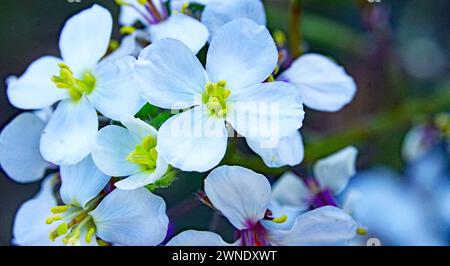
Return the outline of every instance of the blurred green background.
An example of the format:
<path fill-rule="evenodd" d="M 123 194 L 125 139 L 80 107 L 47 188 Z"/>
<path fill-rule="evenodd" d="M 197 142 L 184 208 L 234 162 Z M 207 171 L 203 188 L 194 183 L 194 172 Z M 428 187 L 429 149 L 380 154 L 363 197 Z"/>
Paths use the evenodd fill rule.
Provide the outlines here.
<path fill-rule="evenodd" d="M 423 118 L 428 114 L 448 110 L 450 106 L 449 72 L 450 22 L 450 1 L 444 0 L 426 1 L 384 0 L 380 3 L 372 3 L 362 0 L 303 0 L 302 4 L 301 33 L 303 40 L 303 50 L 307 52 L 318 52 L 335 58 L 355 79 L 358 85 L 358 92 L 353 102 L 338 113 L 323 113 L 307 110 L 305 125 L 302 130 L 306 147 L 306 158 L 303 164 L 305 170 L 317 159 L 351 143 L 357 145 L 361 150 L 358 164 L 360 168 L 378 164 L 386 164 L 397 169 L 401 169 L 400 146 L 405 132 L 412 123 Z M 45 0 L 19 1 L 0 0 L 0 77 L 1 81 L 0 111 L 0 124 L 1 128 L 20 111 L 12 107 L 7 101 L 4 80 L 10 74 L 20 75 L 32 61 L 43 55 L 59 55 L 58 46 L 59 32 L 67 18 L 94 3 L 100 3 L 108 8 L 117 19 L 118 9 L 113 0 L 96 1 L 86 0 L 79 2 L 64 0 L 51 1 Z M 228 223 L 194 200 L 193 193 L 202 187 L 202 175 L 186 174 L 178 176 L 178 181 L 170 188 L 159 192 L 166 198 L 169 209 L 169 216 L 179 223 L 175 224 L 177 231 L 188 228 L 222 230 L 226 239 L 231 239 L 232 235 Z M 0 245 L 9 245 L 11 238 L 11 230 L 15 212 L 22 202 L 30 197 L 38 190 L 39 184 L 20 185 L 11 181 L 1 172 L 0 183 Z M 271 30 L 283 30 L 289 37 L 289 0 L 265 0 L 269 26 Z M 113 38 L 120 39 L 117 22 Z M 279 172 L 275 170 L 270 178 L 276 178 Z"/>

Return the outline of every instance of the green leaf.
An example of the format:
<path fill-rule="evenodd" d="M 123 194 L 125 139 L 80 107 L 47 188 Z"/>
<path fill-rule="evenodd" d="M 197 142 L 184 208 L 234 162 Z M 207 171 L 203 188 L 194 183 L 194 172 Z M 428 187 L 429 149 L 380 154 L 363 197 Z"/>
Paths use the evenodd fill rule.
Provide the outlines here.
<path fill-rule="evenodd" d="M 171 169 L 172 167 L 168 166 L 170 167 L 168 172 L 163 176 L 152 184 L 147 185 L 146 188 L 151 191 L 153 192 L 155 190 L 159 188 L 167 188 L 176 180 L 177 170 L 175 169 Z"/>

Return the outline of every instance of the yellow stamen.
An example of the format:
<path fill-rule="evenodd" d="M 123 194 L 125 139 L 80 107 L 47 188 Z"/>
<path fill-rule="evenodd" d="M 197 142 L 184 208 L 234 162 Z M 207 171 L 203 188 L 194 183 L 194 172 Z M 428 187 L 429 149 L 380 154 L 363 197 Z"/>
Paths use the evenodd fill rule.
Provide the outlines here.
<path fill-rule="evenodd" d="M 56 221 L 58 221 L 62 219 L 62 216 L 50 216 L 52 217 L 48 217 L 46 220 L 46 224 L 50 224 Z"/>
<path fill-rule="evenodd" d="M 135 27 L 131 26 L 122 26 L 120 29 L 120 33 L 123 34 L 127 35 L 130 34 L 134 33 L 137 29 Z"/>
<path fill-rule="evenodd" d="M 368 232 L 366 228 L 362 227 L 358 227 L 356 232 L 358 233 L 356 234 L 362 235 L 366 235 Z"/>
<path fill-rule="evenodd" d="M 70 205 L 62 205 L 56 206 L 51 208 L 51 212 L 55 214 L 63 213 L 67 211 L 69 209 L 73 207 L 69 204 Z"/>
<path fill-rule="evenodd" d="M 226 87 L 226 82 L 222 80 L 216 83 L 212 83 L 208 82 L 205 86 L 205 90 L 202 96 L 202 102 L 205 104 L 210 115 L 215 116 L 222 118 L 226 116 L 227 110 L 227 104 L 226 99 L 231 95 L 231 91 Z"/>
<path fill-rule="evenodd" d="M 272 221 L 279 224 L 286 222 L 288 218 L 286 215 L 282 215 L 281 217 L 277 218 L 273 218 Z"/>

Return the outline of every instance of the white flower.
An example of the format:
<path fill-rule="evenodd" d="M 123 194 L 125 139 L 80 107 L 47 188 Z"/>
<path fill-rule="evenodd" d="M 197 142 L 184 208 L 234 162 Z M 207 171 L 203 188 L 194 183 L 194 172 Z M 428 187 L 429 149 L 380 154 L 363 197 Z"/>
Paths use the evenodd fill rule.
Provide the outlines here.
<path fill-rule="evenodd" d="M 41 236 L 48 238 L 57 244 L 80 245 L 94 245 L 103 243 L 102 241 L 120 245 L 156 245 L 162 242 L 166 234 L 168 226 L 168 218 L 165 212 L 166 207 L 163 199 L 143 188 L 130 191 L 117 189 L 105 195 L 104 189 L 111 178 L 97 169 L 90 155 L 75 165 L 60 167 L 61 183 L 60 194 L 64 205 L 55 206 L 56 200 L 47 192 L 24 204 L 16 219 L 15 226 L 15 242 L 19 244 L 45 244 L 50 243 Z M 48 217 L 43 219 L 43 214 Z M 54 206 L 47 208 L 49 204 Z"/>
<path fill-rule="evenodd" d="M 205 3 L 205 8 L 202 14 L 201 20 L 204 25 L 208 28 L 211 40 L 214 35 L 220 27 L 233 20 L 241 18 L 246 18 L 252 20 L 259 25 L 266 26 L 266 17 L 263 3 L 259 0 L 230 0 L 224 1 L 210 0 Z"/>
<path fill-rule="evenodd" d="M 239 232 L 239 238 L 233 245 L 254 246 L 277 245 L 341 245 L 354 237 L 356 230 L 356 224 L 353 219 L 338 208 L 327 206 L 299 215 L 283 216 L 279 218 L 273 218 L 274 213 L 270 206 L 271 196 L 270 184 L 264 176 L 245 168 L 234 166 L 222 166 L 213 170 L 205 180 L 205 193 L 212 204 Z M 189 230 L 181 233 L 173 238 L 168 244 L 177 246 L 184 245 L 229 245 L 218 235 L 211 232 L 202 232 Z"/>
<path fill-rule="evenodd" d="M 304 181 L 296 175 L 289 172 L 285 174 L 277 180 L 273 187 L 273 197 L 275 202 L 282 206 L 286 206 L 303 210 L 309 208 L 310 206 L 317 207 L 328 205 L 336 206 L 337 205 L 333 196 L 342 192 L 346 187 L 351 177 L 355 175 L 356 161 L 357 152 L 356 148 L 349 146 L 327 157 L 316 162 L 313 169 L 315 178 L 308 178 Z"/>
<path fill-rule="evenodd" d="M 158 152 L 168 163 L 184 171 L 206 171 L 217 165 L 225 154 L 228 134 L 224 123 L 228 121 L 241 136 L 254 138 L 265 137 L 276 140 L 293 132 L 301 127 L 304 114 L 300 94 L 296 88 L 284 82 L 275 82 L 263 83 L 276 67 L 278 55 L 275 45 L 267 29 L 247 19 L 239 19 L 225 25 L 217 32 L 212 41 L 207 56 L 206 71 L 192 52 L 180 42 L 173 39 L 164 39 L 143 49 L 134 67 L 136 79 L 140 82 L 144 99 L 157 106 L 170 109 L 194 108 L 172 117 L 163 124 L 158 133 Z"/>
<path fill-rule="evenodd" d="M 164 38 L 173 38 L 182 42 L 190 48 L 196 54 L 205 44 L 208 38 L 208 30 L 202 23 L 187 15 L 177 12 L 169 12 L 164 0 L 151 0 L 147 1 L 135 0 L 123 0 L 118 2 L 121 6 L 119 20 L 120 24 L 129 26 L 138 21 L 142 22 L 147 28 L 148 36 L 151 42 L 155 42 Z"/>
<path fill-rule="evenodd" d="M 136 113 L 144 103 L 132 83 L 128 68 L 135 59 L 131 57 L 127 57 L 117 60 L 99 61 L 106 53 L 112 29 L 112 19 L 109 11 L 102 7 L 96 5 L 68 19 L 62 31 L 59 44 L 63 60 L 50 56 L 44 56 L 33 62 L 22 76 L 8 85 L 7 93 L 10 101 L 14 106 L 23 109 L 38 109 L 50 106 L 59 101 L 60 102 L 45 129 L 40 142 L 41 155 L 48 161 L 58 165 L 67 165 L 77 163 L 90 153 L 92 144 L 98 129 L 97 110 L 111 119 L 120 119 L 121 115 L 128 113 Z"/>
<path fill-rule="evenodd" d="M 51 164 L 45 161 L 40 154 L 39 147 L 40 138 L 45 126 L 46 122 L 40 118 L 35 113 L 25 112 L 15 117 L 10 123 L 5 126 L 0 134 L 0 165 L 8 176 L 14 181 L 22 183 L 34 182 L 42 178 L 46 170 L 51 167 Z"/>
<path fill-rule="evenodd" d="M 305 105 L 310 108 L 315 110 L 333 112 L 339 110 L 353 99 L 356 91 L 356 85 L 352 77 L 347 74 L 343 68 L 324 56 L 317 54 L 305 54 L 294 61 L 290 67 L 280 75 L 278 79 L 291 83 L 297 87 L 300 91 Z"/>
<path fill-rule="evenodd" d="M 157 130 L 143 121 L 130 115 L 123 117 L 121 123 L 127 128 L 113 125 L 102 128 L 97 137 L 97 141 L 92 153 L 94 161 L 98 168 L 103 172 L 111 176 L 120 177 L 129 176 L 129 177 L 114 184 L 121 189 L 133 189 L 153 183 L 164 175 L 168 169 L 168 164 L 158 155 L 157 146 Z"/>

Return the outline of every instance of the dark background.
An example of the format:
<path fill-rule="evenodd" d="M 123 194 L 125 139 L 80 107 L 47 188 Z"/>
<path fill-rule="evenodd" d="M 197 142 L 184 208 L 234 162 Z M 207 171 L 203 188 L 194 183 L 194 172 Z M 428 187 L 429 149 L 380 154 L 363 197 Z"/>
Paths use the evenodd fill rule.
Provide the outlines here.
<path fill-rule="evenodd" d="M 427 97 L 439 89 L 441 83 L 448 82 L 448 47 L 450 47 L 448 10 L 450 10 L 449 0 L 428 1 L 393 1 L 383 0 L 376 12 L 367 13 L 368 1 L 339 0 L 305 1 L 302 22 L 303 37 L 306 43 L 305 50 L 324 53 L 337 59 L 355 79 L 359 86 L 355 101 L 338 113 L 320 113 L 308 110 L 304 130 L 305 142 L 315 144 L 307 147 L 307 157 L 304 164 L 308 166 L 318 156 L 340 146 L 351 144 L 345 137 L 321 144 L 317 142 L 330 134 L 356 129 L 355 140 L 365 143 L 359 164 L 361 168 L 376 164 L 386 164 L 397 169 L 402 167 L 399 151 L 403 135 L 412 121 L 401 121 L 400 127 L 385 127 L 383 134 L 374 133 L 368 128 L 369 133 L 363 136 L 357 134 L 361 128 L 384 121 L 377 118 L 380 113 L 388 112 L 413 97 Z M 59 56 L 58 45 L 59 33 L 66 19 L 95 2 L 107 6 L 117 19 L 118 9 L 113 0 L 98 1 L 84 0 L 79 3 L 61 0 L 38 0 L 16 1 L 0 0 L 0 129 L 21 111 L 13 108 L 7 101 L 4 79 L 10 74 L 20 75 L 32 61 L 44 55 Z M 176 231 L 191 228 L 216 229 L 220 227 L 222 232 L 228 232 L 224 239 L 230 239 L 232 235 L 226 221 L 213 215 L 205 206 L 191 208 L 199 204 L 189 199 L 197 189 L 202 188 L 202 175 L 184 174 L 171 188 L 161 192 L 167 201 L 170 217 L 183 216 L 182 222 L 176 225 Z M 0 171 L 0 245 L 10 245 L 12 223 L 16 211 L 22 202 L 31 197 L 38 189 L 39 183 L 25 185 L 13 183 Z M 269 24 L 273 28 L 288 31 L 288 0 L 265 1 Z M 419 39 L 427 41 L 430 45 L 419 46 L 414 50 L 410 44 Z M 119 38 L 116 22 L 114 37 Z M 425 101 L 423 105 L 434 105 Z"/>

